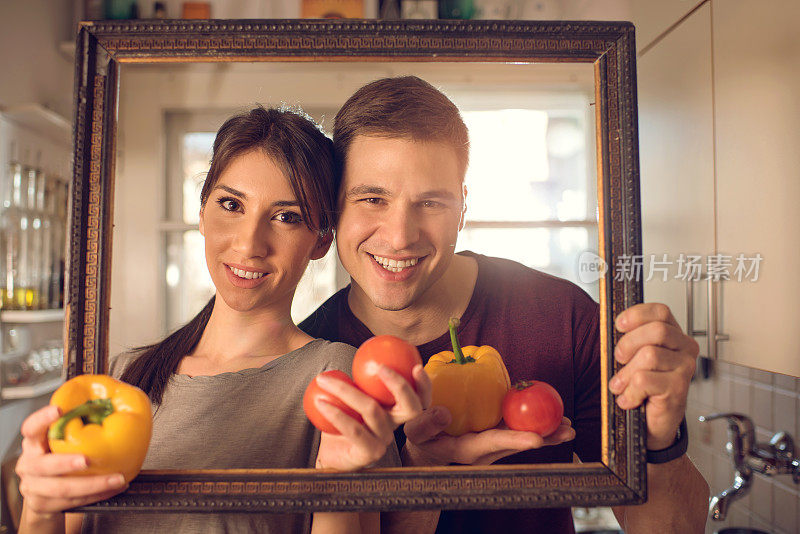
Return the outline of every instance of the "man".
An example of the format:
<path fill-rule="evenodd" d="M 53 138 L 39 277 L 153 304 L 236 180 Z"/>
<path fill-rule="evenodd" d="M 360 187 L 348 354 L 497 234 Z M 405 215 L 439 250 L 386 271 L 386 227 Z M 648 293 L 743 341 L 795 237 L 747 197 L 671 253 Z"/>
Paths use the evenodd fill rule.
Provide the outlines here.
<path fill-rule="evenodd" d="M 564 426 L 547 442 L 535 434 L 498 428 L 454 438 L 442 433 L 451 416 L 443 407 L 432 407 L 405 424 L 406 441 L 399 439 L 404 465 L 427 465 L 552 462 L 571 462 L 574 451 L 582 461 L 599 461 L 599 306 L 576 285 L 505 260 L 468 253 L 454 254 L 456 238 L 464 223 L 466 189 L 463 183 L 468 161 L 468 133 L 455 105 L 434 87 L 414 76 L 379 80 L 360 89 L 346 102 L 334 120 L 334 145 L 342 181 L 339 197 L 340 214 L 336 232 L 339 257 L 351 277 L 351 284 L 328 300 L 300 325 L 309 334 L 358 346 L 372 335 L 393 334 L 417 345 L 424 360 L 449 347 L 448 318 L 460 317 L 459 339 L 463 345 L 492 345 L 503 355 L 511 380 L 532 379 L 547 381 L 559 391 L 575 432 Z M 626 532 L 703 532 L 709 487 L 686 456 L 677 435 L 698 350 L 697 342 L 683 334 L 666 305 L 640 304 L 618 315 L 615 326 L 623 333 L 614 356 L 626 366 L 608 384 L 623 410 L 647 404 L 647 445 L 656 463 L 648 465 L 648 502 L 642 506 L 617 506 L 613 510 Z M 534 524 L 537 532 L 574 532 L 569 508 L 539 510 L 443 511 L 438 521 L 438 532 L 529 532 Z M 397 531 L 417 532 L 436 521 L 433 513 L 394 515 L 390 526 Z"/>

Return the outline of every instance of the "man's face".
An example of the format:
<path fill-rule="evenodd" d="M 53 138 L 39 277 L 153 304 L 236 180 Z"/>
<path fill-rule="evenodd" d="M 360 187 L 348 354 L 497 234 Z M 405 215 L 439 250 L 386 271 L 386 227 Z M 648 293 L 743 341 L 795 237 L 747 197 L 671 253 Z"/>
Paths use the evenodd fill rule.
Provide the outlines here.
<path fill-rule="evenodd" d="M 436 283 L 447 269 L 453 256 L 457 235 L 461 225 L 464 203 L 464 191 L 455 150 L 446 144 L 435 142 L 419 142 L 408 139 L 357 136 L 349 148 L 339 200 L 340 214 L 336 236 L 338 251 L 342 264 L 352 277 L 352 289 L 356 298 L 366 297 L 377 308 L 394 311 L 408 308 Z"/>

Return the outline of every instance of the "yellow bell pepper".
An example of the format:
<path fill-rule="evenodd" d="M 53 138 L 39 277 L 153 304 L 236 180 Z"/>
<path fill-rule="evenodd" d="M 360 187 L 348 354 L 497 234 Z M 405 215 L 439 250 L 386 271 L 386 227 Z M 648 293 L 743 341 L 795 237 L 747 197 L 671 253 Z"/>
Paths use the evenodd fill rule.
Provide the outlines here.
<path fill-rule="evenodd" d="M 432 405 L 444 406 L 451 412 L 452 420 L 445 432 L 453 436 L 459 436 L 469 432 L 479 432 L 496 426 L 502 418 L 502 402 L 505 395 L 510 388 L 510 378 L 499 352 L 489 345 L 460 347 L 456 334 L 456 329 L 460 322 L 456 317 L 449 321 L 449 330 L 454 352 L 444 351 L 431 356 L 424 368 L 432 382 Z"/>
<path fill-rule="evenodd" d="M 106 375 L 86 375 L 78 376 L 64 383 L 52 396 L 50 404 L 61 408 L 62 417 L 53 423 L 48 430 L 48 440 L 51 451 L 55 453 L 82 454 L 88 458 L 88 468 L 76 474 L 89 475 L 112 473 L 122 473 L 128 483 L 140 470 L 146 455 L 152 431 L 151 405 L 148 396 L 137 387 L 124 383 Z"/>

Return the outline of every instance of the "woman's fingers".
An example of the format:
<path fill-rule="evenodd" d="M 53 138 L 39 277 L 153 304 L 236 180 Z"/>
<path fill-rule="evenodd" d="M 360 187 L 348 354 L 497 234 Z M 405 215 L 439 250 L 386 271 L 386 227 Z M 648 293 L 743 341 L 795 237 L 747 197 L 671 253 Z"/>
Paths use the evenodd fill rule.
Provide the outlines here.
<path fill-rule="evenodd" d="M 326 376 L 317 376 L 317 383 L 320 387 L 332 394 L 345 404 L 360 414 L 367 428 L 375 435 L 382 436 L 384 440 L 391 439 L 395 426 L 386 410 L 373 398 L 347 383 L 341 380 Z M 358 423 L 337 409 L 340 414 L 350 420 L 339 419 L 349 427 L 349 422 Z M 335 421 L 330 421 L 336 426 Z"/>
<path fill-rule="evenodd" d="M 84 456 L 75 454 L 46 454 L 34 456 L 30 454 L 23 454 L 19 459 L 16 468 L 16 472 L 20 477 L 27 476 L 54 476 L 71 474 L 85 469 L 88 465 L 87 460 Z"/>
<path fill-rule="evenodd" d="M 115 490 L 119 492 L 127 485 L 121 473 L 106 475 L 78 476 L 63 476 L 27 477 L 20 482 L 20 491 L 24 496 L 33 495 L 45 496 L 55 499 L 80 499 Z"/>
<path fill-rule="evenodd" d="M 47 443 L 47 431 L 50 425 L 60 417 L 60 411 L 58 407 L 54 406 L 46 406 L 34 412 L 25 419 L 21 427 L 21 433 L 24 439 L 22 445 L 23 451 L 36 452 L 43 454 L 49 452 L 49 447 Z"/>
<path fill-rule="evenodd" d="M 25 496 L 25 502 L 34 512 L 41 513 L 54 513 L 90 504 L 110 498 L 124 491 L 129 486 L 125 485 L 118 488 L 112 489 L 81 497 L 55 498 L 37 495 Z"/>

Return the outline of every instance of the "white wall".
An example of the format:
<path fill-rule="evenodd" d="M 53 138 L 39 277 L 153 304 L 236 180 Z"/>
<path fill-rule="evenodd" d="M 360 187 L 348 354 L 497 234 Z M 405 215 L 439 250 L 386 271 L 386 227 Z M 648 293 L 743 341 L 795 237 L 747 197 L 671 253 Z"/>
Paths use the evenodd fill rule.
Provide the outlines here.
<path fill-rule="evenodd" d="M 68 0 L 1 0 L 0 5 L 0 73 L 0 106 L 5 107 L 32 102 L 41 104 L 52 109 L 66 118 L 72 119 L 73 61 L 60 52 L 59 43 L 72 40 L 72 2 Z"/>

